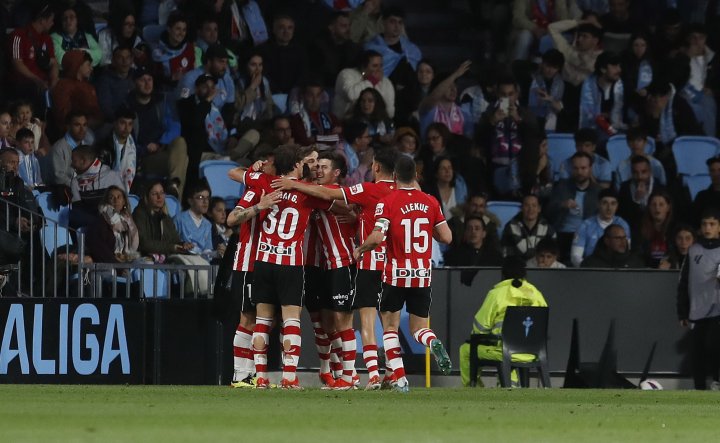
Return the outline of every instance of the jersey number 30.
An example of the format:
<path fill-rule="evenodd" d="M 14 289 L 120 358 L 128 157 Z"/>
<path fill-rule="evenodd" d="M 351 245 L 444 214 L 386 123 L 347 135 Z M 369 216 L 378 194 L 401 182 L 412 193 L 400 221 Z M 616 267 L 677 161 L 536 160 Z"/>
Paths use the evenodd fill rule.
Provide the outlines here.
<path fill-rule="evenodd" d="M 293 207 L 285 207 L 278 218 L 279 207 L 276 205 L 270 213 L 268 214 L 263 226 L 266 234 L 274 234 L 277 228 L 277 235 L 284 240 L 288 240 L 292 238 L 295 232 L 295 228 L 299 219 L 299 212 Z"/>
<path fill-rule="evenodd" d="M 411 253 L 412 248 L 418 253 L 424 253 L 428 250 L 429 244 L 429 235 L 427 230 L 422 228 L 425 225 L 429 225 L 429 219 L 425 218 L 418 218 L 414 219 L 402 219 L 401 224 L 404 229 L 404 245 L 405 253 Z"/>

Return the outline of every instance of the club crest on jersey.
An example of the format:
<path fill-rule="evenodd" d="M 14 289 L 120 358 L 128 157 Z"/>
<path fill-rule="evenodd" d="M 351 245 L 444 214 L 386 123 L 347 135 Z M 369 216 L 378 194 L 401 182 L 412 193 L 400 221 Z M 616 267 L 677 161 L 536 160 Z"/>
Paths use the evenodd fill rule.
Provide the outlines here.
<path fill-rule="evenodd" d="M 384 207 L 384 203 L 378 203 L 375 210 L 375 216 L 381 215 L 383 212 Z"/>
<path fill-rule="evenodd" d="M 252 201 L 255 196 L 255 192 L 253 191 L 247 191 L 243 199 L 244 200 L 248 202 Z"/>
<path fill-rule="evenodd" d="M 355 185 L 354 185 L 349 188 L 351 195 L 355 195 L 360 193 L 363 192 L 363 185 L 361 184 L 357 184 Z"/>
<path fill-rule="evenodd" d="M 431 274 L 431 268 L 417 268 L 419 269 L 411 268 L 396 268 L 394 271 L 394 278 L 430 278 Z"/>

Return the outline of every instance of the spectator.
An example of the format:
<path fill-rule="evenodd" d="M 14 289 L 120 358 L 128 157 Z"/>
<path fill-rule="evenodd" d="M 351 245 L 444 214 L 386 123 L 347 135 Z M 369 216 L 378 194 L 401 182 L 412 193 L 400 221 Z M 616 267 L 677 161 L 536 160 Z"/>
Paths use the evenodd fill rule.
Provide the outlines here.
<path fill-rule="evenodd" d="M 590 128 L 595 130 L 602 141 L 626 128 L 623 122 L 624 86 L 621 79 L 620 57 L 614 53 L 603 52 L 596 58 L 594 73 L 584 80 L 581 90 L 579 127 L 583 129 Z"/>
<path fill-rule="evenodd" d="M 43 181 L 48 184 L 53 185 L 57 185 L 70 186 L 73 175 L 71 152 L 80 145 L 87 145 L 92 144 L 87 132 L 87 118 L 84 112 L 78 111 L 73 111 L 68 114 L 66 118 L 66 134 L 61 138 L 51 147 L 49 155 L 44 158 L 45 161 L 41 165 L 43 172 Z"/>
<path fill-rule="evenodd" d="M 389 117 L 393 117 L 395 112 L 395 90 L 393 84 L 383 73 L 383 57 L 376 51 L 366 51 L 361 54 L 359 68 L 346 68 L 339 72 L 335 85 L 335 93 L 333 101 L 333 112 L 338 116 L 343 117 L 347 115 L 355 102 L 359 97 L 361 92 L 368 88 L 375 88 L 384 99 Z"/>
<path fill-rule="evenodd" d="M 397 89 L 409 87 L 417 80 L 415 71 L 418 63 L 422 58 L 421 50 L 404 35 L 404 11 L 399 8 L 389 7 L 382 11 L 383 25 L 383 32 L 368 41 L 365 45 L 365 49 L 373 50 L 381 54 L 383 58 L 383 74 L 390 79 Z"/>
<path fill-rule="evenodd" d="M 536 135 L 539 131 L 536 117 L 528 110 L 520 106 L 518 99 L 519 95 L 519 88 L 514 79 L 509 76 L 498 79 L 496 88 L 497 100 L 487 110 L 478 124 L 475 135 L 477 144 L 485 149 L 485 157 L 488 161 L 490 167 L 493 186 L 498 195 L 512 195 L 516 196 L 521 193 L 523 189 L 529 189 L 534 184 L 538 157 L 538 141 Z"/>
<path fill-rule="evenodd" d="M 325 141 L 330 142 L 338 140 L 338 135 L 342 132 L 342 128 L 336 117 L 332 113 L 322 112 L 321 107 L 321 100 L 323 92 L 322 85 L 316 81 L 308 81 L 303 88 L 303 97 L 300 112 L 292 116 L 290 120 L 292 129 L 292 135 L 295 141 L 302 146 L 306 146 Z M 349 138 L 348 142 L 353 143 Z"/>
<path fill-rule="evenodd" d="M 639 20 L 631 14 L 630 7 L 630 0 L 608 0 L 609 12 L 600 18 L 600 22 L 605 33 L 622 34 L 628 35 L 646 27 L 644 22 Z"/>
<path fill-rule="evenodd" d="M 594 18 L 583 20 L 563 20 L 549 24 L 548 29 L 556 48 L 565 56 L 565 62 L 563 70 L 563 79 L 578 88 L 582 83 L 594 70 L 596 58 L 602 51 L 599 46 L 602 31 L 598 21 Z M 563 33 L 575 29 L 575 39 L 572 45 L 568 43 Z"/>
<path fill-rule="evenodd" d="M 78 16 L 74 6 L 69 5 L 58 10 L 60 13 L 61 25 L 58 30 L 51 35 L 57 60 L 62 61 L 65 53 L 70 50 L 82 50 L 86 52 L 90 55 L 92 66 L 97 67 L 102 59 L 102 51 L 95 37 L 78 26 Z"/>
<path fill-rule="evenodd" d="M 539 149 L 538 160 L 534 182 L 530 193 L 537 195 L 540 199 L 543 202 L 548 200 L 552 192 L 554 180 L 554 174 L 552 162 L 548 154 L 548 144 L 547 135 L 543 132 L 537 135 Z"/>
<path fill-rule="evenodd" d="M 68 114 L 73 111 L 82 111 L 87 116 L 89 126 L 94 129 L 100 127 L 104 120 L 102 111 L 99 105 L 96 91 L 89 79 L 92 73 L 91 57 L 85 52 L 80 50 L 71 50 L 66 52 L 63 61 L 63 77 L 51 91 L 53 117 L 56 128 L 60 128 Z"/>
<path fill-rule="evenodd" d="M 187 41 L 187 35 L 188 23 L 187 18 L 177 11 L 170 14 L 167 23 L 167 28 L 162 34 L 158 42 L 152 52 L 152 59 L 155 64 L 155 69 L 161 79 L 162 78 L 164 83 L 170 87 L 174 87 L 183 76 L 190 71 L 195 68 L 195 61 L 194 44 Z"/>
<path fill-rule="evenodd" d="M 592 179 L 592 166 L 593 158 L 587 152 L 576 152 L 571 158 L 572 168 L 570 178 L 562 180 L 554 186 L 546 212 L 548 220 L 552 223 L 557 233 L 561 254 L 561 260 L 568 259 L 572 241 L 583 220 L 595 215 L 597 211 L 597 204 L 600 187 Z"/>
<path fill-rule="evenodd" d="M 123 105 L 134 85 L 131 70 L 133 61 L 131 48 L 122 46 L 117 46 L 113 51 L 112 60 L 111 64 L 98 75 L 95 81 L 95 86 L 99 106 L 104 113 L 106 121 L 111 121 L 114 116 L 116 111 Z"/>
<path fill-rule="evenodd" d="M 394 136 L 394 145 L 400 152 L 413 158 L 414 159 L 418 156 L 420 144 L 419 138 L 416 132 L 410 127 L 401 127 L 396 130 Z"/>
<path fill-rule="evenodd" d="M 80 145 L 72 151 L 72 167 L 75 173 L 70 184 L 73 205 L 73 209 L 70 214 L 70 225 L 74 227 L 90 226 L 99 216 L 97 206 L 108 187 L 114 186 L 124 189 L 120 175 L 108 166 L 102 163 L 93 147 L 85 145 Z"/>
<path fill-rule="evenodd" d="M 647 137 L 641 128 L 630 128 L 627 133 L 627 143 L 632 155 L 620 162 L 615 173 L 615 185 L 616 189 L 620 188 L 621 184 L 631 178 L 631 159 L 636 156 L 644 156 L 649 160 L 654 178 L 657 182 L 664 186 L 667 184 L 666 174 L 662 163 L 651 155 L 647 153 Z"/>
<path fill-rule="evenodd" d="M 364 122 L 368 125 L 369 133 L 375 144 L 389 144 L 393 138 L 394 132 L 394 125 L 387 112 L 385 103 L 379 92 L 373 88 L 365 88 L 361 93 L 352 110 L 351 119 L 360 120 Z"/>
<path fill-rule="evenodd" d="M 695 242 L 695 231 L 691 226 L 684 224 L 680 224 L 675 228 L 669 258 L 661 260 L 658 269 L 673 269 L 677 270 L 681 269 L 687 257 L 690 248 Z"/>
<path fill-rule="evenodd" d="M 716 98 L 720 90 L 720 63 L 714 51 L 706 45 L 707 32 L 703 24 L 691 24 L 686 31 L 685 43 L 682 50 L 689 59 L 690 76 L 681 93 L 693 110 L 704 131 L 704 135 L 715 137 L 717 125 L 717 105 Z"/>
<path fill-rule="evenodd" d="M 485 241 L 487 234 L 487 228 L 482 218 L 468 215 L 465 219 L 465 231 L 462 244 L 451 246 L 445 255 L 445 263 L 449 266 L 499 266 L 502 261 L 502 257 L 498 250 L 492 245 Z M 472 271 L 472 276 L 468 275 L 469 279 L 461 278 L 465 284 L 471 281 L 477 271 Z"/>
<path fill-rule="evenodd" d="M 220 197 L 212 197 L 209 204 L 208 212 L 206 215 L 212 225 L 212 246 L 214 250 L 217 250 L 220 256 L 224 256 L 225 251 L 227 247 L 229 239 L 233 232 L 226 224 L 227 214 L 225 201 Z"/>
<path fill-rule="evenodd" d="M 537 116 L 539 125 L 547 131 L 555 131 L 557 127 L 558 115 L 563 109 L 564 84 L 561 73 L 565 60 L 563 54 L 559 51 L 555 49 L 550 49 L 542 55 L 542 61 L 538 70 L 532 75 L 532 79 L 528 90 L 528 109 Z"/>
<path fill-rule="evenodd" d="M 707 160 L 708 171 L 711 181 L 711 185 L 706 189 L 699 192 L 695 197 L 693 204 L 693 222 L 697 227 L 699 224 L 701 214 L 710 208 L 714 208 L 720 210 L 720 156 L 714 156 Z"/>
<path fill-rule="evenodd" d="M 153 182 L 147 188 L 143 200 L 134 211 L 133 217 L 138 229 L 139 237 L 138 249 L 143 256 L 150 257 L 154 263 L 163 263 L 168 255 L 188 252 L 193 248 L 193 244 L 181 241 L 172 218 L 168 214 L 165 199 L 165 191 L 162 182 Z"/>
<path fill-rule="evenodd" d="M 137 117 L 134 111 L 126 105 L 124 105 L 116 111 L 111 134 L 104 140 L 98 143 L 102 160 L 121 176 L 124 192 L 129 192 L 136 175 L 137 167 L 137 150 L 134 138 L 132 134 L 134 123 Z"/>
<path fill-rule="evenodd" d="M 209 47 L 216 45 L 224 46 L 219 39 L 219 32 L 218 19 L 216 15 L 207 15 L 200 20 L 195 43 L 195 66 L 202 66 L 206 63 L 203 62 L 205 54 Z M 238 60 L 232 50 L 227 50 L 227 63 L 233 72 L 238 68 Z M 235 3 L 233 2 L 222 2 L 225 3 Z"/>
<path fill-rule="evenodd" d="M 98 208 L 102 221 L 90 226 L 87 233 L 86 243 L 88 252 L 93 258 L 94 262 L 103 263 L 118 263 L 135 261 L 139 256 L 138 250 L 139 242 L 139 233 L 132 216 L 126 194 L 120 187 L 110 186 L 106 190 L 101 203 Z"/>
<path fill-rule="evenodd" d="M 257 52 L 253 52 L 249 56 L 244 66 L 238 82 L 237 95 L 235 102 L 241 124 L 251 127 L 257 124 L 268 120 L 272 118 L 274 105 L 269 80 L 263 74 L 263 58 L 261 54 Z"/>
<path fill-rule="evenodd" d="M 207 48 L 202 59 L 203 63 L 200 67 L 194 69 L 186 73 L 179 82 L 178 86 L 177 95 L 177 99 L 183 99 L 188 97 L 195 92 L 194 83 L 201 75 L 210 75 L 216 78 L 216 92 L 212 102 L 226 117 L 230 117 L 234 111 L 236 98 L 235 87 L 233 80 L 228 69 L 228 52 L 224 47 L 218 44 L 214 44 Z"/>
<path fill-rule="evenodd" d="M 635 122 L 647 96 L 647 88 L 651 83 L 655 74 L 654 60 L 650 48 L 650 39 L 648 35 L 642 32 L 635 32 L 630 39 L 630 47 L 623 54 L 621 69 L 621 77 L 623 82 L 625 94 L 624 101 L 626 108 L 627 119 L 631 124 Z"/>
<path fill-rule="evenodd" d="M 292 135 L 292 130 L 289 116 L 280 115 L 273 118 L 271 122 L 271 127 L 266 129 L 261 136 L 260 142 L 253 152 L 253 157 L 257 156 L 255 152 L 261 149 L 265 152 L 272 152 L 276 147 L 284 145 L 294 145 L 296 144 Z"/>
<path fill-rule="evenodd" d="M 593 160 L 592 167 L 592 178 L 601 188 L 608 188 L 612 180 L 612 168 L 610 162 L 606 159 L 596 154 L 598 139 L 597 132 L 589 128 L 582 128 L 575 132 L 574 139 L 577 152 L 584 152 L 591 156 Z M 560 166 L 559 175 L 561 179 L 565 179 L 569 178 L 572 166 L 571 159 L 568 159 Z"/>
<path fill-rule="evenodd" d="M 491 245 L 495 249 L 500 249 L 500 243 L 498 233 L 498 226 L 500 226 L 500 221 L 495 215 L 487 210 L 488 195 L 484 193 L 477 193 L 469 196 L 466 201 L 464 214 L 460 217 L 454 217 L 447 223 L 453 234 L 453 240 L 452 245 L 459 245 L 464 237 L 465 228 L 464 223 L 466 217 L 478 217 L 482 219 L 486 227 L 486 236 L 485 243 Z"/>
<path fill-rule="evenodd" d="M 418 110 L 420 119 L 421 131 L 421 135 L 425 133 L 430 123 L 439 122 L 443 123 L 447 126 L 451 133 L 459 135 L 465 135 L 471 138 L 474 131 L 473 122 L 470 115 L 465 115 L 461 107 L 456 104 L 457 96 L 457 90 L 456 81 L 470 68 L 470 61 L 464 61 L 456 71 L 441 81 L 434 80 L 430 93 L 420 102 Z"/>
<path fill-rule="evenodd" d="M 293 18 L 287 15 L 277 15 L 273 21 L 273 37 L 268 41 L 257 47 L 263 57 L 265 74 L 270 81 L 270 85 L 275 93 L 290 94 L 291 90 L 306 77 L 308 61 L 305 49 L 294 37 L 295 29 L 295 22 Z"/>
<path fill-rule="evenodd" d="M 146 68 L 142 67 L 133 72 L 135 88 L 127 97 L 126 106 L 137 115 L 132 135 L 135 142 L 138 161 L 137 175 L 169 177 L 171 181 L 172 192 L 178 196 L 182 196 L 188 165 L 188 147 L 185 139 L 179 135 L 176 122 L 172 121 L 172 112 L 162 97 L 154 91 L 154 78 Z"/>
<path fill-rule="evenodd" d="M 598 242 L 604 233 L 605 229 L 610 225 L 617 225 L 622 226 L 629 243 L 631 239 L 631 229 L 627 222 L 620 217 L 616 215 L 618 207 L 618 198 L 614 191 L 610 189 L 604 189 L 598 195 L 598 211 L 597 215 L 584 220 L 578 229 L 572 243 L 570 256 L 572 265 L 578 267 L 581 265 L 582 261 L 593 253 Z"/>
<path fill-rule="evenodd" d="M 668 260 L 672 246 L 674 230 L 673 213 L 673 204 L 670 195 L 666 192 L 655 191 L 650 197 L 640 225 L 640 234 L 635 243 L 639 251 L 641 251 L 647 267 L 658 268 L 662 262 Z"/>
<path fill-rule="evenodd" d="M 257 46 L 266 42 L 269 37 L 268 32 L 261 9 L 255 0 L 228 0 L 221 2 L 210 2 L 215 4 L 213 13 L 219 17 L 219 24 L 220 39 L 228 45 L 235 53 L 239 54 L 253 46 Z"/>
<path fill-rule="evenodd" d="M 424 192 L 434 196 L 440 202 L 443 214 L 446 220 L 450 220 L 456 216 L 461 216 L 463 212 L 462 208 L 467 198 L 467 187 L 464 180 L 455 173 L 451 160 L 446 157 L 438 157 L 432 164 L 432 168 L 426 176 L 425 184 L 423 187 Z"/>
<path fill-rule="evenodd" d="M 534 286 L 526 280 L 527 273 L 524 261 L 516 257 L 506 258 L 502 265 L 502 281 L 494 286 L 485 298 L 481 307 L 474 317 L 472 334 L 492 334 L 500 337 L 502 330 L 502 325 L 508 306 L 524 306 L 547 307 L 543 294 Z M 503 361 L 503 351 L 502 342 L 498 341 L 496 345 L 477 345 L 477 358 L 488 360 Z M 469 368 L 470 364 L 470 344 L 462 344 L 459 351 L 461 379 L 464 386 L 468 386 L 470 382 Z M 529 362 L 536 359 L 535 355 L 517 353 L 512 355 L 512 362 Z M 517 385 L 519 381 L 517 373 L 514 369 L 511 375 L 511 382 Z"/>
<path fill-rule="evenodd" d="M 496 77 L 495 69 L 491 66 L 481 70 L 476 83 L 466 88 L 461 92 L 459 97 L 460 105 L 466 115 L 470 115 L 473 122 L 478 122 L 482 117 L 483 113 L 487 110 L 489 103 L 495 97 Z M 420 63 L 417 71 L 420 72 Z"/>
<path fill-rule="evenodd" d="M 658 25 L 653 46 L 657 52 L 658 60 L 664 60 L 673 57 L 680 49 L 682 45 L 683 29 L 683 21 L 679 11 L 675 8 L 667 8 L 662 12 Z"/>
<path fill-rule="evenodd" d="M 313 42 L 309 50 L 310 64 L 316 75 L 321 79 L 325 89 L 332 90 L 335 86 L 336 79 L 341 70 L 355 66 L 362 50 L 361 46 L 350 39 L 350 20 L 347 12 L 336 12 L 331 15 L 326 31 Z"/>
<path fill-rule="evenodd" d="M 28 100 L 22 99 L 15 102 L 11 111 L 12 122 L 11 123 L 10 136 L 16 138 L 16 134 L 20 129 L 25 128 L 30 129 L 34 135 L 34 151 L 40 158 L 48 155 L 50 147 L 50 142 L 45 132 L 45 123 L 38 118 L 34 117 L 32 105 Z"/>
<path fill-rule="evenodd" d="M 563 1 L 551 2 L 537 2 L 530 0 L 514 0 L 513 11 L 513 18 L 515 47 L 512 60 L 527 60 L 531 52 L 531 48 L 536 47 L 542 37 L 548 35 L 548 25 L 553 22 L 561 20 L 567 20 L 569 16 L 567 8 L 567 2 Z"/>
<path fill-rule="evenodd" d="M 713 386 L 719 386 L 718 375 L 720 363 L 717 358 L 716 349 L 720 338 L 717 326 L 718 315 L 716 302 L 719 290 L 717 276 L 719 259 L 718 254 L 720 231 L 720 213 L 712 209 L 702 215 L 700 232 L 702 236 L 697 243 L 690 247 L 688 254 L 694 259 L 685 261 L 681 271 L 680 281 L 678 285 L 677 306 L 678 318 L 681 326 L 690 327 L 692 343 L 691 354 L 691 363 L 695 389 L 702 390 L 706 389 L 706 377 L 709 369 L 713 379 Z"/>
<path fill-rule="evenodd" d="M 187 202 L 189 209 L 182 212 L 175 217 L 174 222 L 181 241 L 193 244 L 192 248 L 190 252 L 196 255 L 202 254 L 204 258 L 209 259 L 217 257 L 222 249 L 224 253 L 224 245 L 219 245 L 217 249 L 213 247 L 212 238 L 212 223 L 205 217 L 209 208 L 210 191 L 207 185 L 201 184 L 191 188 Z"/>
<path fill-rule="evenodd" d="M 351 40 L 359 44 L 363 44 L 382 32 L 383 27 L 381 13 L 381 0 L 365 0 L 362 7 L 356 8 L 349 14 L 350 24 L 350 36 Z"/>
<path fill-rule="evenodd" d="M 520 256 L 525 262 L 535 256 L 535 250 L 538 243 L 546 238 L 554 239 L 556 235 L 555 231 L 546 220 L 542 217 L 541 212 L 542 209 L 539 198 L 535 195 L 530 194 L 523 197 L 521 211 L 511 220 L 505 225 L 502 236 L 502 246 L 503 256 Z"/>
<path fill-rule="evenodd" d="M 702 135 L 702 129 L 688 103 L 681 95 L 677 94 L 674 87 L 668 82 L 661 79 L 655 79 L 647 88 L 648 96 L 644 107 L 638 117 L 638 125 L 649 135 L 656 139 L 656 154 L 663 162 L 667 166 L 671 159 L 671 147 L 676 137 L 686 135 Z"/>
<path fill-rule="evenodd" d="M 12 118 L 9 112 L 5 111 L 0 111 L 0 149 L 11 148 L 14 143 L 10 136 L 10 132 L 11 128 Z"/>
<path fill-rule="evenodd" d="M 55 86 L 59 79 L 59 68 L 54 50 L 54 46 L 48 32 L 52 29 L 54 22 L 54 14 L 53 10 L 48 2 L 38 2 L 32 9 L 32 22 L 23 28 L 17 28 L 10 34 L 9 41 L 11 45 L 12 73 L 10 80 L 14 86 L 11 95 L 16 98 L 28 99 L 39 113 L 46 108 L 44 93 Z"/>
<path fill-rule="evenodd" d="M 618 194 L 619 206 L 619 214 L 631 227 L 635 228 L 640 226 L 641 220 L 647 206 L 650 195 L 656 192 L 663 191 L 665 188 L 656 181 L 653 176 L 651 170 L 650 162 L 646 156 L 636 156 L 631 158 L 631 179 L 624 182 L 621 186 Z"/>
<path fill-rule="evenodd" d="M 28 188 L 34 189 L 43 185 L 39 161 L 34 153 L 34 134 L 29 128 L 21 128 L 16 134 L 15 138 L 16 142 L 16 149 L 18 153 L 19 159 L 18 169 L 17 173 Z"/>
<path fill-rule="evenodd" d="M 371 167 L 374 155 L 374 151 L 370 147 L 371 138 L 366 124 L 360 121 L 350 120 L 343 125 L 343 140 L 338 145 L 338 150 L 345 158 L 348 170 L 345 180 L 345 185 L 350 186 L 367 181 L 372 181 L 372 172 Z"/>
<path fill-rule="evenodd" d="M 136 15 L 125 11 L 120 13 L 111 13 L 108 22 L 108 26 L 100 31 L 98 38 L 98 42 L 102 52 L 102 56 L 100 64 L 103 66 L 110 64 L 112 59 L 113 50 L 119 46 L 131 48 L 133 61 L 133 66 L 137 67 L 146 65 L 150 59 L 150 48 L 144 41 L 140 35 L 136 22 Z"/>
<path fill-rule="evenodd" d="M 641 258 L 637 257 L 630 249 L 628 240 L 623 227 L 619 225 L 610 225 L 606 229 L 597 246 L 592 254 L 583 260 L 581 267 L 586 268 L 609 268 L 613 269 L 632 268 L 643 268 L 644 264 Z"/>
<path fill-rule="evenodd" d="M 532 268 L 559 269 L 564 269 L 567 267 L 564 264 L 558 261 L 559 249 L 557 243 L 553 238 L 545 237 L 537 243 L 535 250 L 535 256 L 527 261 L 527 267 Z"/>
<path fill-rule="evenodd" d="M 418 62 L 417 69 L 417 82 L 402 89 L 397 91 L 396 96 L 396 114 L 395 119 L 398 124 L 406 125 L 415 124 L 415 121 L 419 120 L 419 105 L 430 93 L 432 84 L 435 77 L 435 68 L 427 59 L 423 59 Z M 473 114 L 473 121 L 479 120 L 479 114 L 476 119 Z M 468 113 L 472 112 L 471 106 L 468 106 Z"/>

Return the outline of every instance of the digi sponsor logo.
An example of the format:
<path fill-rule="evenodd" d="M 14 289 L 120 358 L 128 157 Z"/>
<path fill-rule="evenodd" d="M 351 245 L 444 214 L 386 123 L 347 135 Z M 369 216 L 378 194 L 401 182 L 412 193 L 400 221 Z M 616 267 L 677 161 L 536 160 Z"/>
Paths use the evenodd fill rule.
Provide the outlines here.
<path fill-rule="evenodd" d="M 430 278 L 431 274 L 431 268 L 420 268 L 416 269 L 412 268 L 396 268 L 394 271 L 394 278 Z"/>
<path fill-rule="evenodd" d="M 274 246 L 267 243 L 260 243 L 258 248 L 260 252 L 268 252 L 277 255 L 293 255 L 294 248 L 292 247 Z"/>

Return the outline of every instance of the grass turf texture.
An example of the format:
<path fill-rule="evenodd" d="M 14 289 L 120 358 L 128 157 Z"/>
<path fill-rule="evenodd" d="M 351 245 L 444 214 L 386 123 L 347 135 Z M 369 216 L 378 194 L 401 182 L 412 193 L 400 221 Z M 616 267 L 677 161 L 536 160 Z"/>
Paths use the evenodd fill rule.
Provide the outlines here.
<path fill-rule="evenodd" d="M 660 391 L 453 389 L 414 389 L 407 395 L 391 392 L 332 392 L 310 389 L 302 392 L 241 390 L 222 387 L 0 385 L 0 442 L 119 441 L 156 441 L 160 442 L 199 441 L 288 441 L 292 442 L 445 441 L 611 442 L 712 441 L 719 435 L 720 396 L 717 392 Z"/>

